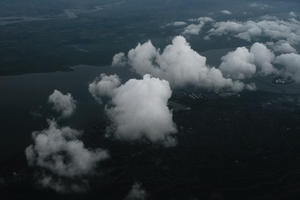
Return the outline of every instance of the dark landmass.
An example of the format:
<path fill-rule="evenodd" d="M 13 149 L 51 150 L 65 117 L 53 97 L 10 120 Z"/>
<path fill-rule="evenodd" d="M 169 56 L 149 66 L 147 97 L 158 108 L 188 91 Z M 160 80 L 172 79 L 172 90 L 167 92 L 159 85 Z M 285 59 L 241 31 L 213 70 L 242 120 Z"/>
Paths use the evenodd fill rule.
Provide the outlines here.
<path fill-rule="evenodd" d="M 133 182 L 140 181 L 149 194 L 149 199 L 271 199 L 297 199 L 300 195 L 300 128 L 299 124 L 300 114 L 299 99 L 298 95 L 283 95 L 279 97 L 277 94 L 262 92 L 251 93 L 245 92 L 240 95 L 223 97 L 210 93 L 200 93 L 196 90 L 191 93 L 190 91 L 177 91 L 171 101 L 192 108 L 188 110 L 178 110 L 174 116 L 179 129 L 178 138 L 179 143 L 176 147 L 164 148 L 157 145 L 134 143 L 130 144 L 104 138 L 106 124 L 95 124 L 85 130 L 84 142 L 92 147 L 100 144 L 104 147 L 109 147 L 111 155 L 114 159 L 110 159 L 101 164 L 99 174 L 89 178 L 90 188 L 86 193 L 72 194 L 58 194 L 50 190 L 42 189 L 36 182 L 36 173 L 39 169 L 28 168 L 23 152 L 3 163 L 0 169 L 0 177 L 1 193 L 10 197 L 19 198 L 26 196 L 33 198 L 54 199 L 123 199 L 127 194 Z"/>
<path fill-rule="evenodd" d="M 68 66 L 83 64 L 100 66 L 110 64 L 114 54 L 122 51 L 126 52 L 138 43 L 151 39 L 156 46 L 162 47 L 169 43 L 173 36 L 181 34 L 182 30 L 173 27 L 161 28 L 174 20 L 183 20 L 203 16 L 209 16 L 213 12 L 217 13 L 230 4 L 232 9 L 238 11 L 234 14 L 240 19 L 247 17 L 242 14 L 246 7 L 251 1 L 247 0 L 241 1 L 233 0 L 215 3 L 215 1 L 181 0 L 172 0 L 168 1 L 154 0 L 149 1 L 145 0 L 34 0 L 27 1 L 18 0 L 1 0 L 0 7 L 0 75 L 7 75 L 38 72 L 68 71 Z M 200 52 L 212 49 L 233 48 L 248 45 L 248 43 L 240 40 L 229 40 L 217 39 L 213 41 L 203 41 L 203 35 L 190 37 L 190 41 L 194 49 Z M 294 7 L 297 2 L 290 1 L 286 2 L 272 1 L 272 3 L 280 6 L 280 11 L 275 8 L 269 11 L 275 14 Z M 265 14 L 263 10 L 254 10 L 252 18 Z M 217 19 L 224 16 L 214 14 L 213 18 Z M 24 17 L 30 18 L 22 21 Z"/>

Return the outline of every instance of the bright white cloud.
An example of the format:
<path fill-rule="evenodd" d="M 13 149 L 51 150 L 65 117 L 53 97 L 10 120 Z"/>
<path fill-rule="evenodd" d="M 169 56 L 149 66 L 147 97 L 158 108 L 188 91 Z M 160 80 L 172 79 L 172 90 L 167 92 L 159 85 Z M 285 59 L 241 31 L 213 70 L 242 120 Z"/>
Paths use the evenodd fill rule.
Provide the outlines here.
<path fill-rule="evenodd" d="M 106 109 L 107 113 L 113 124 L 113 130 L 111 134 L 118 139 L 132 141 L 144 139 L 156 143 L 161 143 L 166 146 L 171 146 L 176 144 L 173 134 L 177 132 L 176 126 L 173 120 L 173 116 L 167 105 L 172 93 L 168 82 L 157 78 L 153 78 L 146 74 L 141 80 L 131 79 L 119 87 L 114 89 L 111 106 Z"/>
<path fill-rule="evenodd" d="M 250 51 L 244 47 L 240 47 L 224 56 L 221 58 L 222 62 L 219 68 L 225 75 L 235 79 L 246 79 L 251 77 L 258 72 L 262 75 L 269 75 L 277 72 L 277 71 L 272 64 L 276 56 L 263 44 L 259 43 L 255 43 L 250 49 Z"/>
<path fill-rule="evenodd" d="M 113 96 L 114 89 L 118 87 L 121 83 L 121 81 L 117 75 L 111 75 L 107 76 L 106 74 L 101 74 L 100 77 L 96 78 L 93 82 L 89 84 L 89 91 L 96 100 L 100 103 L 102 103 L 101 97 L 109 97 Z"/>
<path fill-rule="evenodd" d="M 206 64 L 206 58 L 194 51 L 184 37 L 178 36 L 173 39 L 172 43 L 165 48 L 162 53 L 152 45 L 151 40 L 143 44 L 138 44 L 138 46 L 128 52 L 128 63 L 140 75 L 150 74 L 156 77 L 169 81 L 172 87 L 183 87 L 191 85 L 210 90 L 220 90 L 225 89 L 233 91 L 240 91 L 244 89 L 244 84 L 240 82 L 225 78 L 224 78 L 222 73 L 218 68 L 210 67 Z"/>
<path fill-rule="evenodd" d="M 219 68 L 226 76 L 236 79 L 244 79 L 252 77 L 256 72 L 256 66 L 253 64 L 254 60 L 254 56 L 249 52 L 247 48 L 243 47 L 239 47 L 234 51 L 229 53 L 221 58 L 222 62 Z"/>
<path fill-rule="evenodd" d="M 277 57 L 276 58 L 275 62 L 278 64 L 282 65 L 284 67 L 283 72 L 286 76 L 288 76 L 292 77 L 295 81 L 299 83 L 300 81 L 300 56 L 299 54 L 291 53 L 289 54 L 283 54 Z"/>
<path fill-rule="evenodd" d="M 55 121 L 49 121 L 49 127 L 41 131 L 33 132 L 32 137 L 35 143 L 26 148 L 25 152 L 29 165 L 33 166 L 37 166 L 48 170 L 54 174 L 58 176 L 65 177 L 76 177 L 93 173 L 97 163 L 109 157 L 108 153 L 104 150 L 100 149 L 96 149 L 95 151 L 88 150 L 81 141 L 76 138 L 82 133 L 69 127 L 59 127 Z"/>
<path fill-rule="evenodd" d="M 259 21 L 253 21 L 251 20 L 243 22 L 234 21 L 218 22 L 213 25 L 214 27 L 209 31 L 209 35 L 211 36 L 215 35 L 219 36 L 224 35 L 233 35 L 233 36 L 247 41 L 251 41 L 255 40 L 259 38 L 268 38 L 274 40 L 283 40 L 287 41 L 291 44 L 296 44 L 300 42 L 300 22 L 295 19 L 291 20 L 280 20 L 276 18 L 272 17 L 266 17 Z"/>
<path fill-rule="evenodd" d="M 251 55 L 252 53 L 254 58 L 254 63 L 257 67 L 260 73 L 264 75 L 268 75 L 276 73 L 277 71 L 272 64 L 273 60 L 274 62 L 275 57 L 274 53 L 267 48 L 264 44 L 259 43 L 256 43 L 251 47 L 250 51 Z"/>
<path fill-rule="evenodd" d="M 70 93 L 68 93 L 65 95 L 59 91 L 58 90 L 54 90 L 54 92 L 49 96 L 48 101 L 49 103 L 53 104 L 53 109 L 61 114 L 61 117 L 66 118 L 71 116 L 74 112 L 76 108 L 76 101 L 75 101 Z"/>

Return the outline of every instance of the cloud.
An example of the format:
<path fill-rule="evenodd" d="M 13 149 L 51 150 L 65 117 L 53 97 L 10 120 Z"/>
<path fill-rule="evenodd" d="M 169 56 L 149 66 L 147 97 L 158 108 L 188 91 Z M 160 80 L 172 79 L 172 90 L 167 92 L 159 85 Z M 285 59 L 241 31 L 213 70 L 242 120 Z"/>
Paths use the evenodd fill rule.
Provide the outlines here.
<path fill-rule="evenodd" d="M 277 73 L 277 71 L 272 64 L 273 60 L 274 62 L 275 57 L 274 53 L 267 48 L 264 44 L 260 43 L 256 43 L 254 44 L 253 44 L 250 50 L 250 53 L 253 54 L 254 58 L 254 63 L 259 69 L 261 73 L 261 74 L 266 75 Z"/>
<path fill-rule="evenodd" d="M 283 40 L 287 41 L 291 44 L 296 44 L 300 42 L 300 22 L 295 19 L 293 20 L 280 20 L 274 17 L 266 17 L 259 21 L 254 21 L 250 20 L 243 22 L 234 21 L 218 22 L 213 25 L 213 28 L 209 32 L 209 36 L 213 36 L 232 35 L 240 39 L 245 40 L 250 42 L 259 38 L 268 38 L 274 40 Z"/>
<path fill-rule="evenodd" d="M 296 49 L 289 44 L 289 42 L 282 40 L 276 42 L 275 43 L 273 42 L 268 42 L 267 44 L 274 52 L 281 53 L 296 53 L 297 51 Z"/>
<path fill-rule="evenodd" d="M 147 194 L 145 190 L 142 187 L 140 183 L 135 183 L 132 187 L 129 193 L 125 199 L 126 200 L 145 200 L 147 198 Z"/>
<path fill-rule="evenodd" d="M 256 67 L 253 63 L 254 59 L 253 55 L 249 52 L 247 48 L 243 47 L 239 47 L 234 51 L 229 53 L 221 58 L 222 62 L 219 68 L 226 76 L 236 79 L 244 79 L 252 77 L 256 72 Z"/>
<path fill-rule="evenodd" d="M 183 21 L 174 21 L 176 22 L 169 23 L 168 26 L 183 26 L 187 25 L 187 23 Z"/>
<path fill-rule="evenodd" d="M 243 90 L 245 86 L 244 84 L 238 81 L 234 81 L 231 79 L 224 78 L 222 72 L 217 68 L 208 66 L 206 63 L 206 58 L 194 51 L 184 37 L 178 36 L 173 39 L 172 43 L 165 48 L 162 53 L 152 45 L 151 41 L 142 44 L 138 44 L 136 48 L 132 49 L 128 52 L 128 64 L 133 68 L 135 72 L 141 75 L 150 74 L 153 76 L 169 81 L 172 87 L 177 88 L 189 86 L 194 86 L 205 89 L 218 91 L 219 90 L 229 90 L 237 92 Z"/>
<path fill-rule="evenodd" d="M 81 134 L 81 132 L 76 130 L 69 127 L 59 127 L 56 122 L 52 120 L 48 120 L 49 126 L 48 128 L 41 131 L 37 131 L 33 132 L 32 136 L 34 143 L 25 149 L 25 153 L 29 166 L 36 166 L 47 170 L 51 174 L 44 177 L 42 181 L 44 185 L 53 181 L 52 175 L 65 178 L 71 178 L 78 177 L 86 175 L 93 173 L 95 169 L 98 162 L 108 158 L 109 156 L 106 151 L 101 149 L 97 149 L 93 151 L 88 149 L 84 146 L 83 142 L 77 139 Z"/>
<path fill-rule="evenodd" d="M 114 55 L 112 63 L 112 66 L 122 66 L 126 65 L 126 58 L 124 53 L 122 52 L 119 53 L 115 55 Z"/>
<path fill-rule="evenodd" d="M 255 3 L 251 3 L 250 2 L 249 7 L 254 8 L 259 8 L 263 10 L 267 8 L 270 8 L 270 6 L 266 4 L 264 4 L 253 2 Z"/>
<path fill-rule="evenodd" d="M 240 47 L 224 56 L 221 58 L 222 62 L 219 68 L 226 76 L 236 79 L 244 79 L 251 78 L 258 71 L 262 75 L 269 75 L 277 72 L 277 70 L 273 67 L 272 63 L 275 59 L 275 55 L 263 44 L 259 43 L 255 43 L 250 49 L 250 51 L 244 47 Z"/>
<path fill-rule="evenodd" d="M 79 193 L 86 192 L 89 188 L 89 186 L 88 181 L 82 178 L 79 180 L 78 180 L 75 182 L 65 179 L 59 177 L 55 177 L 50 175 L 46 175 L 44 174 L 40 176 L 38 182 L 41 186 L 45 188 L 49 188 L 57 192 L 62 193 Z"/>
<path fill-rule="evenodd" d="M 196 19 L 192 19 L 189 21 L 194 21 L 199 23 L 195 24 L 191 24 L 186 27 L 185 28 L 183 32 L 184 35 L 198 35 L 201 31 L 201 30 L 206 23 L 213 22 L 214 20 L 212 18 L 208 17 L 201 17 Z"/>
<path fill-rule="evenodd" d="M 96 100 L 100 103 L 102 103 L 101 97 L 109 97 L 113 96 L 114 89 L 118 87 L 121 83 L 121 81 L 117 75 L 111 75 L 107 76 L 106 74 L 101 74 L 99 78 L 96 78 L 93 82 L 89 84 L 89 91 Z"/>
<path fill-rule="evenodd" d="M 65 95 L 60 92 L 61 91 L 55 90 L 54 91 L 49 97 L 48 100 L 49 103 L 53 104 L 53 109 L 61 114 L 61 117 L 64 118 L 70 117 L 74 112 L 76 108 L 76 101 L 75 101 L 70 93 L 68 93 Z"/>
<path fill-rule="evenodd" d="M 296 13 L 292 11 L 290 13 L 289 11 L 289 16 L 291 17 L 295 17 L 293 18 L 297 17 Z"/>
<path fill-rule="evenodd" d="M 232 15 L 232 12 L 228 10 L 221 10 L 220 12 L 223 14 L 228 15 Z"/>
<path fill-rule="evenodd" d="M 172 93 L 168 82 L 157 78 L 153 78 L 149 75 L 145 75 L 142 80 L 132 79 L 128 80 L 126 83 L 118 87 L 111 89 L 113 90 L 110 95 L 112 99 L 110 105 L 106 107 L 107 114 L 113 123 L 110 132 L 115 138 L 122 140 L 132 141 L 146 139 L 154 143 L 160 143 L 166 146 L 172 146 L 176 144 L 176 142 L 173 136 L 177 131 L 175 123 L 173 121 L 173 116 L 167 105 Z M 100 82 L 108 76 L 102 76 Z"/>
<path fill-rule="evenodd" d="M 276 58 L 275 63 L 279 64 L 284 66 L 284 67 L 283 71 L 284 75 L 292 77 L 295 81 L 299 83 L 300 81 L 300 56 L 299 54 L 291 53 L 289 54 L 283 54 L 277 57 Z"/>

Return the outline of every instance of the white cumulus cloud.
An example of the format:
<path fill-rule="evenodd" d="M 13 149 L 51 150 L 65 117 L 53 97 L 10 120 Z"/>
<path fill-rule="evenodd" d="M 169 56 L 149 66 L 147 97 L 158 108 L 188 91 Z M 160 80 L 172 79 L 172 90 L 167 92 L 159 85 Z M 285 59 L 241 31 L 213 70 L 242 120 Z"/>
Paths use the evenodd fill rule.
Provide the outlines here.
<path fill-rule="evenodd" d="M 167 146 L 171 146 L 176 144 L 173 134 L 177 132 L 176 126 L 173 120 L 173 116 L 167 105 L 172 93 L 168 82 L 157 78 L 153 78 L 149 75 L 145 75 L 142 80 L 132 79 L 128 80 L 126 83 L 115 89 L 112 97 L 111 106 L 107 108 L 107 113 L 113 124 L 114 130 L 112 133 L 114 137 L 123 140 L 131 141 L 145 139 L 155 143 L 161 143 Z"/>
<path fill-rule="evenodd" d="M 119 53 L 114 55 L 112 63 L 112 66 L 122 66 L 126 65 L 126 58 L 124 53 L 122 52 Z"/>
<path fill-rule="evenodd" d="M 172 87 L 184 87 L 190 85 L 211 90 L 216 90 L 216 91 L 224 89 L 234 91 L 240 91 L 244 89 L 245 85 L 238 81 L 234 81 L 228 78 L 224 78 L 222 72 L 217 68 L 208 66 L 206 63 L 206 57 L 202 56 L 192 49 L 190 45 L 183 36 L 178 36 L 173 39 L 172 44 L 168 45 L 161 54 L 159 49 L 155 48 L 150 41 L 142 44 L 138 44 L 136 48 L 132 49 L 128 52 L 128 64 L 140 75 L 150 74 L 153 76 L 169 81 Z"/>
<path fill-rule="evenodd" d="M 225 75 L 235 79 L 246 79 L 251 77 L 258 72 L 262 75 L 269 75 L 277 72 L 272 63 L 275 59 L 275 55 L 263 44 L 259 43 L 254 43 L 250 49 L 250 51 L 245 47 L 240 47 L 224 56 L 221 58 L 222 62 L 219 68 Z"/>
<path fill-rule="evenodd" d="M 258 68 L 260 72 L 264 75 L 268 75 L 276 73 L 277 71 L 274 67 L 272 63 L 274 61 L 275 57 L 274 53 L 265 46 L 264 44 L 260 43 L 256 43 L 254 44 L 253 44 L 250 50 L 250 53 L 253 54 L 254 58 L 254 63 Z"/>
<path fill-rule="evenodd" d="M 101 74 L 100 77 L 96 78 L 93 82 L 89 84 L 89 91 L 96 100 L 100 103 L 102 103 L 101 97 L 110 97 L 113 95 L 114 89 L 118 87 L 121 83 L 121 81 L 117 75 L 111 75 L 107 76 L 106 74 Z"/>
<path fill-rule="evenodd" d="M 300 56 L 299 54 L 291 53 L 289 54 L 283 54 L 275 58 L 277 59 L 274 61 L 278 64 L 282 65 L 284 67 L 283 71 L 284 75 L 292 77 L 295 81 L 299 83 L 300 81 Z"/>
<path fill-rule="evenodd" d="M 69 127 L 59 127 L 55 121 L 49 120 L 49 127 L 41 131 L 33 132 L 32 137 L 35 143 L 26 148 L 25 152 L 29 165 L 33 166 L 37 166 L 48 170 L 52 172 L 53 174 L 64 177 L 73 177 L 85 175 L 89 174 L 93 172 L 98 162 L 105 159 L 109 157 L 108 153 L 105 150 L 99 149 L 92 151 L 88 149 L 84 146 L 83 142 L 77 139 L 81 134 L 81 132 L 76 130 Z"/>
<path fill-rule="evenodd" d="M 231 77 L 235 79 L 243 79 L 252 77 L 256 72 L 256 67 L 253 63 L 254 59 L 253 55 L 249 52 L 247 48 L 243 47 L 239 47 L 234 51 L 229 53 L 221 58 L 222 62 L 219 68 L 225 75 Z"/>
<path fill-rule="evenodd" d="M 48 101 L 49 103 L 53 104 L 53 109 L 61 114 L 61 117 L 66 118 L 71 116 L 74 112 L 76 108 L 76 101 L 75 101 L 70 93 L 64 94 L 57 90 L 53 90 L 55 91 L 49 96 Z"/>
<path fill-rule="evenodd" d="M 296 53 L 297 51 L 289 42 L 282 40 L 275 42 L 268 42 L 267 44 L 274 52 L 279 53 Z"/>
<path fill-rule="evenodd" d="M 296 44 L 300 42 L 300 23 L 297 19 L 289 20 L 280 20 L 275 17 L 266 17 L 262 19 L 257 21 L 250 20 L 242 22 L 236 21 L 228 21 L 218 22 L 214 24 L 212 29 L 208 32 L 210 36 L 216 35 L 218 36 L 225 35 L 230 35 L 250 42 L 260 38 L 267 38 L 278 41 L 283 40 L 287 41 L 291 44 Z"/>

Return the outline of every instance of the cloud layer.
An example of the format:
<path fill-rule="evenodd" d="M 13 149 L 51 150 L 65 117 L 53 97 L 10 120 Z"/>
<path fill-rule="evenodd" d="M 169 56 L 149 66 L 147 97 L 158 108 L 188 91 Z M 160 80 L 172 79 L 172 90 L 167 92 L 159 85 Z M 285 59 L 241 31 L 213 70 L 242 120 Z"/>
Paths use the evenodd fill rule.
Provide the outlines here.
<path fill-rule="evenodd" d="M 250 42 L 259 38 L 268 38 L 274 40 L 282 40 L 287 41 L 291 44 L 296 44 L 300 42 L 300 23 L 297 19 L 284 20 L 280 20 L 274 17 L 270 17 L 268 18 L 256 21 L 250 20 L 244 22 L 234 21 L 229 21 L 217 22 L 213 24 L 213 28 L 209 31 L 209 35 L 212 36 L 231 35 L 240 39 L 245 40 Z"/>

